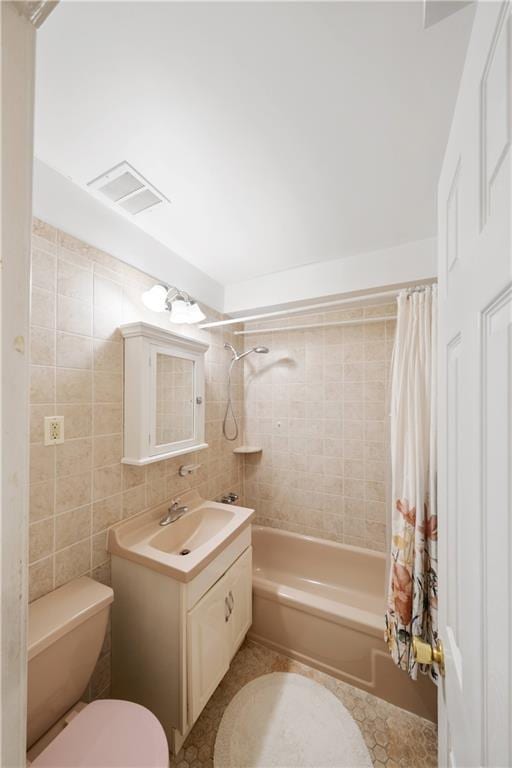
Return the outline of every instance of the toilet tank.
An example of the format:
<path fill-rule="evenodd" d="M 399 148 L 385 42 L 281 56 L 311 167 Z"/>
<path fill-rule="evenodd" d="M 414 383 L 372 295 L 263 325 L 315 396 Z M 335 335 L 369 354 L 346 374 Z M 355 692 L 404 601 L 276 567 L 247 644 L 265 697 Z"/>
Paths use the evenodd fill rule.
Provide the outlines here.
<path fill-rule="evenodd" d="M 83 576 L 29 604 L 28 642 L 28 689 L 27 742 L 29 747 L 38 739 L 78 702 L 84 693 L 101 651 L 107 626 L 110 606 L 113 600 L 113 589 Z"/>

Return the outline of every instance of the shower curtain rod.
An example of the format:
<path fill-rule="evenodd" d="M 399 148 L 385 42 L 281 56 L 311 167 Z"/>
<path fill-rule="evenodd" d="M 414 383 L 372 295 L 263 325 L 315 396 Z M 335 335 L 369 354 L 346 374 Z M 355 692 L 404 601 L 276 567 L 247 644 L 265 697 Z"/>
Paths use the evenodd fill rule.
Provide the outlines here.
<path fill-rule="evenodd" d="M 383 322 L 387 320 L 392 320 L 396 319 L 396 314 L 378 317 L 361 318 L 350 320 L 322 322 L 318 323 L 295 325 L 297 326 L 283 326 L 272 328 L 260 328 L 238 331 L 234 331 L 234 335 L 241 336 L 255 334 L 262 334 L 274 332 L 287 332 L 335 326 L 350 326 L 364 324 Z"/>
<path fill-rule="evenodd" d="M 348 304 L 352 305 L 362 301 L 370 301 L 376 299 L 397 297 L 402 290 L 424 290 L 425 286 L 421 286 L 400 287 L 402 288 L 381 292 L 364 294 L 356 297 L 349 297 L 342 299 L 279 310 L 224 320 L 201 323 L 198 327 L 202 329 L 207 329 L 223 327 L 236 324 L 252 322 L 277 317 L 283 317 L 293 314 L 299 314 L 314 310 L 322 311 L 327 308 L 331 308 Z"/>
<path fill-rule="evenodd" d="M 200 324 L 198 328 L 205 329 L 219 327 L 242 323 L 257 321 L 274 317 L 281 317 L 292 314 L 298 314 L 313 310 L 321 310 L 347 304 L 352 304 L 357 302 L 388 297 L 396 297 L 401 289 L 395 290 L 363 295 L 355 297 L 336 300 L 280 310 L 234 318 L 218 321 L 214 321 Z"/>

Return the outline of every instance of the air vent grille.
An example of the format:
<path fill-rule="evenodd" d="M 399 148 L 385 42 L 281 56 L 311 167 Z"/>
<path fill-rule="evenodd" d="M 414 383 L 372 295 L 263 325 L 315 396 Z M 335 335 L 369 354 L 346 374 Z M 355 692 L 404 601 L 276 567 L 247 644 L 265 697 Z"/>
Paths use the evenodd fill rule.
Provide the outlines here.
<path fill-rule="evenodd" d="M 143 189 L 143 190 L 120 202 L 121 207 L 133 215 L 134 215 L 155 205 L 163 201 L 149 189 Z"/>
<path fill-rule="evenodd" d="M 111 201 L 116 202 L 125 197 L 142 188 L 144 184 L 127 171 L 111 181 L 106 183 L 103 187 L 99 187 L 98 190 L 107 196 Z"/>
<path fill-rule="evenodd" d="M 86 186 L 101 199 L 106 199 L 114 206 L 131 215 L 136 215 L 165 202 L 171 202 L 127 162 L 122 162 L 105 173 L 89 182 Z"/>

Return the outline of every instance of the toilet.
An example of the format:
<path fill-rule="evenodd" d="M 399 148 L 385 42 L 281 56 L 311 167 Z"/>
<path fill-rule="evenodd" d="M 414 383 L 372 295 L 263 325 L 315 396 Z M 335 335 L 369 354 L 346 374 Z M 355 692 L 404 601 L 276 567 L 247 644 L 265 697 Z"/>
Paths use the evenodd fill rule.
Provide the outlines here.
<path fill-rule="evenodd" d="M 109 699 L 97 700 L 87 705 L 80 702 L 100 654 L 104 640 L 113 593 L 111 588 L 82 576 L 29 605 L 28 660 L 28 708 L 27 727 L 28 763 L 39 768 L 146 768 L 168 768 L 169 760 L 167 740 L 161 724 L 149 710 L 135 703 Z"/>

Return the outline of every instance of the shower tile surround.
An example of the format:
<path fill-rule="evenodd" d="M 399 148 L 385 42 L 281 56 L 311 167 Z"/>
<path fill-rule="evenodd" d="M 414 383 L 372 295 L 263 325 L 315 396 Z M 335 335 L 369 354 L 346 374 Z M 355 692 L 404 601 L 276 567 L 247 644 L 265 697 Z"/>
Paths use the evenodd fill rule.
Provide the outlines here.
<path fill-rule="evenodd" d="M 386 494 L 389 469 L 389 442 L 387 415 L 390 365 L 396 321 L 391 319 L 373 323 L 322 327 L 293 331 L 295 325 L 395 316 L 395 303 L 351 309 L 342 309 L 262 324 L 262 333 L 245 336 L 246 348 L 258 345 L 269 346 L 270 355 L 249 355 L 244 360 L 244 443 L 263 447 L 261 455 L 245 456 L 244 485 L 245 503 L 257 510 L 256 523 L 381 551 L 386 547 Z M 290 330 L 271 331 L 287 325 Z"/>
<path fill-rule="evenodd" d="M 229 358 L 222 344 L 235 341 L 230 333 L 208 333 L 189 326 L 170 326 L 167 316 L 148 311 L 141 302 L 141 293 L 155 283 L 155 279 L 37 219 L 33 226 L 32 262 L 30 414 L 30 464 L 29 597 L 31 601 L 84 574 L 108 584 L 110 577 L 109 555 L 106 550 L 107 531 L 112 524 L 172 498 L 193 487 L 205 498 L 214 498 L 233 489 L 242 496 L 243 464 L 231 451 L 242 441 L 227 443 L 222 437 L 222 420 Z M 206 437 L 209 449 L 142 467 L 122 465 L 123 348 L 118 326 L 122 323 L 143 320 L 205 341 L 211 345 L 205 357 L 206 397 Z M 109 637 L 92 680 L 89 694 L 93 699 L 108 690 L 110 679 Z M 62 445 L 43 446 L 43 418 L 54 415 L 65 416 L 65 441 Z M 241 369 L 234 373 L 234 407 L 241 416 Z M 203 466 L 194 474 L 181 479 L 177 470 L 182 463 L 199 463 Z M 219 320 L 221 315 L 209 310 L 208 315 Z"/>

